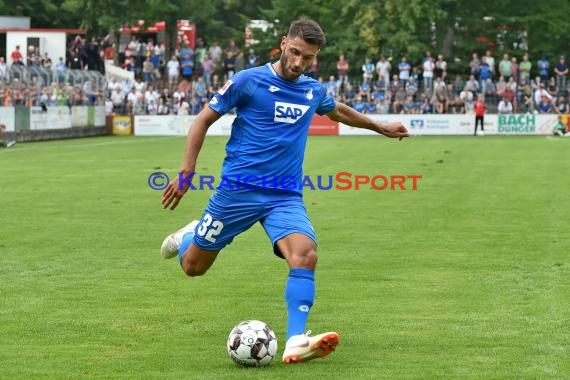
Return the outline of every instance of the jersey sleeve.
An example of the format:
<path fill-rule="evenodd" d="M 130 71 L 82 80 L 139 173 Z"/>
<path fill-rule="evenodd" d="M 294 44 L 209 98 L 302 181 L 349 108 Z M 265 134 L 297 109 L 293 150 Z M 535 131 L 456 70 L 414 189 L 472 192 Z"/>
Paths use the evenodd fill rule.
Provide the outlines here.
<path fill-rule="evenodd" d="M 322 116 L 327 114 L 332 111 L 336 108 L 336 103 L 334 99 L 330 96 L 322 85 L 319 87 L 320 100 L 319 104 L 316 110 L 316 113 Z"/>
<path fill-rule="evenodd" d="M 249 75 L 248 71 L 242 71 L 235 75 L 222 86 L 209 102 L 209 107 L 221 115 L 222 115 L 228 112 L 232 109 L 246 103 L 249 99 L 255 87 L 253 85 L 252 75 Z"/>

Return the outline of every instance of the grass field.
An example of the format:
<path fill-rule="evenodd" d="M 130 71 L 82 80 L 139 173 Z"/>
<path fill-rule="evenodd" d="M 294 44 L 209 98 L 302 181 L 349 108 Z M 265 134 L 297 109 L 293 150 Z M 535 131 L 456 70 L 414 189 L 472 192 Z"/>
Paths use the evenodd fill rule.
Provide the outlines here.
<path fill-rule="evenodd" d="M 305 201 L 318 234 L 320 259 L 317 274 L 317 299 L 308 324 L 315 333 L 336 329 L 341 335 L 340 348 L 327 359 L 288 367 L 275 360 L 267 369 L 238 369 L 226 355 L 226 336 L 235 324 L 246 319 L 262 319 L 275 328 L 282 353 L 286 323 L 283 291 L 287 273 L 286 264 L 273 256 L 268 239 L 260 226 L 253 227 L 222 252 L 207 276 L 187 279 L 175 260 L 161 260 L 158 250 L 164 236 L 200 215 L 211 192 L 189 192 L 175 212 L 160 209 L 160 192 L 149 189 L 146 178 L 157 169 L 175 175 L 182 157 L 184 138 L 106 137 L 24 144 L 0 152 L 0 379 L 54 378 L 285 379 L 570 379 L 570 139 L 535 137 L 417 137 L 401 142 L 375 137 L 316 137 L 309 140 L 305 169 L 308 175 L 328 175 L 343 171 L 367 175 L 422 175 L 416 191 L 377 191 L 367 187 L 359 191 L 305 191 Z M 198 166 L 201 172 L 218 176 L 224 151 L 225 138 L 207 138 Z"/>

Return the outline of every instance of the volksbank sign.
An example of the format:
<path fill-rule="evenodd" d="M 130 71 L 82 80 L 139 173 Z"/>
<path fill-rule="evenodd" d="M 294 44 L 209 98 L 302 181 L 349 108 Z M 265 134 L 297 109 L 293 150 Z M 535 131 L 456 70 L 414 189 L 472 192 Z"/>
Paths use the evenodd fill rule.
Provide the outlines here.
<path fill-rule="evenodd" d="M 507 133 L 511 133 L 532 134 L 536 133 L 536 116 L 532 114 L 523 114 L 519 115 L 498 115 L 498 134 Z"/>

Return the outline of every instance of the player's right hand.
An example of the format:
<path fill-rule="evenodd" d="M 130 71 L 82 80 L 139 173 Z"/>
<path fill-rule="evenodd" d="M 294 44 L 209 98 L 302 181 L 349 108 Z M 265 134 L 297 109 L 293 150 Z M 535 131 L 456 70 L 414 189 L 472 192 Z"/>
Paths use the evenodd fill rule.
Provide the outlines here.
<path fill-rule="evenodd" d="M 167 186 L 163 193 L 162 200 L 162 208 L 167 209 L 170 205 L 170 210 L 174 210 L 177 206 L 184 195 L 188 191 L 189 187 L 187 184 L 183 184 L 182 189 L 179 185 L 179 180 L 176 176 Z"/>

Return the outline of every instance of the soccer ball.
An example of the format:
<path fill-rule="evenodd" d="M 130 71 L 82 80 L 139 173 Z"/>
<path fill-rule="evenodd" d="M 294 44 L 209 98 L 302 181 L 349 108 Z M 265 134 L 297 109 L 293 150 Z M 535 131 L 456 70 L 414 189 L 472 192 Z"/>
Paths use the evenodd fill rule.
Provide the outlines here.
<path fill-rule="evenodd" d="M 276 336 L 273 330 L 264 322 L 257 320 L 248 320 L 240 323 L 233 328 L 229 335 L 227 343 L 227 348 L 229 355 L 235 363 L 245 367 L 266 366 L 271 362 L 277 353 L 278 346 Z"/>

